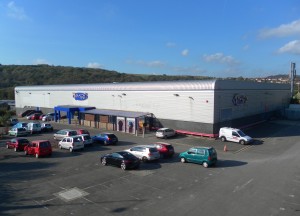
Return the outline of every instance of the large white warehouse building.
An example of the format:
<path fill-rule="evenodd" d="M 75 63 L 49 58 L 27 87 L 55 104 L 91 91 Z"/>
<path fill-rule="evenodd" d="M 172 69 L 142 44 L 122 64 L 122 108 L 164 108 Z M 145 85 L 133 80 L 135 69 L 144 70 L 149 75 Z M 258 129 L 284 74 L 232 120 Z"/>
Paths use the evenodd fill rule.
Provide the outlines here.
<path fill-rule="evenodd" d="M 261 83 L 227 80 L 202 80 L 198 81 L 174 81 L 154 82 L 83 84 L 61 85 L 26 86 L 19 86 L 15 88 L 15 93 L 16 109 L 19 114 L 27 109 L 39 109 L 45 112 L 51 111 L 66 112 L 69 119 L 74 119 L 78 112 L 80 123 L 94 127 L 104 127 L 108 129 L 119 130 L 134 133 L 133 128 L 138 129 L 142 122 L 146 122 L 147 127 L 169 127 L 178 130 L 211 134 L 217 134 L 220 127 L 225 126 L 231 126 L 236 127 L 264 120 L 279 112 L 288 106 L 290 98 L 290 86 L 285 84 Z"/>

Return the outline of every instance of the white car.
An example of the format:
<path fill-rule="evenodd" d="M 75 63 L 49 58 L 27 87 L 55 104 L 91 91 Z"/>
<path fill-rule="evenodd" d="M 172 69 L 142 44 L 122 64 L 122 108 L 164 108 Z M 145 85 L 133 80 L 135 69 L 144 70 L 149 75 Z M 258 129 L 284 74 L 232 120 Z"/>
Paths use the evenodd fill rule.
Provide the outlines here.
<path fill-rule="evenodd" d="M 58 144 L 58 147 L 61 149 L 67 149 L 71 152 L 73 152 L 75 150 L 82 149 L 83 151 L 84 147 L 84 143 L 81 137 L 82 136 L 72 136 L 70 137 L 66 137 L 61 140 Z"/>
<path fill-rule="evenodd" d="M 156 133 L 156 137 L 161 138 L 166 138 L 164 139 L 175 136 L 176 134 L 175 130 L 168 128 L 161 128 L 157 130 Z"/>
<path fill-rule="evenodd" d="M 160 154 L 157 149 L 153 146 L 141 145 L 139 145 L 126 150 L 125 151 L 129 152 L 140 159 L 141 160 L 145 162 L 148 161 L 154 160 L 158 160 L 160 158 Z"/>

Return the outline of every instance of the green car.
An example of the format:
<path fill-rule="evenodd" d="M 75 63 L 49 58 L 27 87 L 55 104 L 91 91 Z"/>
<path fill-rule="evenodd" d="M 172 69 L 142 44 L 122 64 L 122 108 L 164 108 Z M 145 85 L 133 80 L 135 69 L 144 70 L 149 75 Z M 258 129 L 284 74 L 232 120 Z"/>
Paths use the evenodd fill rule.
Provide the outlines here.
<path fill-rule="evenodd" d="M 188 150 L 188 151 L 180 153 L 179 156 L 180 160 L 182 163 L 189 162 L 202 164 L 205 168 L 216 165 L 217 161 L 217 154 L 216 150 L 212 147 L 193 147 Z"/>

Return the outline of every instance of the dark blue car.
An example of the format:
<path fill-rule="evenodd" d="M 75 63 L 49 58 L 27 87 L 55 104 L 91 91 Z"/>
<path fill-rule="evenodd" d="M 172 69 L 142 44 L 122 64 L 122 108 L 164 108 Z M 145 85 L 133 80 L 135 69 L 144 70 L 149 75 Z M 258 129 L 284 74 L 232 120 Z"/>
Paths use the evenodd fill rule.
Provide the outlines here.
<path fill-rule="evenodd" d="M 118 143 L 118 139 L 117 136 L 112 133 L 100 133 L 102 134 L 98 134 L 92 137 L 94 143 L 103 143 L 105 145 L 113 145 Z"/>

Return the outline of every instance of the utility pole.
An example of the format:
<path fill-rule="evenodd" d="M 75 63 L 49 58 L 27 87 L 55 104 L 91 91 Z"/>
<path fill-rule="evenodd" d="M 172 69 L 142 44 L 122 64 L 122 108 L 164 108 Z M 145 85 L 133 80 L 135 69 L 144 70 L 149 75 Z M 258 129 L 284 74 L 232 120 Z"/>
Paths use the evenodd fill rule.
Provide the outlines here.
<path fill-rule="evenodd" d="M 296 63 L 291 62 L 291 70 L 290 74 L 291 88 L 291 98 L 293 97 L 294 93 L 294 83 L 296 76 Z"/>

